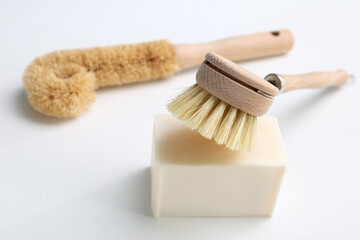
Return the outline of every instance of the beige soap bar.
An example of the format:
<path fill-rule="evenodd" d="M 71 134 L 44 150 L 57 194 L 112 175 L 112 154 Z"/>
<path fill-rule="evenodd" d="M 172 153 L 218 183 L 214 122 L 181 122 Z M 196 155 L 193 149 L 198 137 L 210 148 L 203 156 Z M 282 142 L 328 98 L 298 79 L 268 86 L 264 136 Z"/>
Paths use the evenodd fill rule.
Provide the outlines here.
<path fill-rule="evenodd" d="M 166 216 L 199 217 L 225 217 L 248 216 L 272 216 L 281 183 L 286 167 L 287 159 L 277 121 L 275 117 L 267 117 L 259 118 L 257 135 L 255 141 L 255 150 L 251 153 L 245 153 L 235 152 L 204 138 L 195 131 L 191 131 L 180 121 L 169 115 L 156 115 L 154 122 L 153 144 L 151 168 L 151 190 L 152 212 L 155 217 Z"/>

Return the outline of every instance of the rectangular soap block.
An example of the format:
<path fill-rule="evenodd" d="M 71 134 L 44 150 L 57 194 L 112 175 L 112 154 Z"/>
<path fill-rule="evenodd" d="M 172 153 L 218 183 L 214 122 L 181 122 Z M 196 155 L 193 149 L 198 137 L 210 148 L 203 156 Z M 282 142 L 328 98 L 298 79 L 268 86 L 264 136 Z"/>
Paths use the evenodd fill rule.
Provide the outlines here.
<path fill-rule="evenodd" d="M 243 153 L 232 151 L 223 146 L 217 145 L 214 141 L 205 139 L 198 133 L 187 128 L 184 123 L 168 115 L 156 115 L 154 121 L 153 144 L 151 166 L 151 203 L 153 215 L 157 217 L 165 216 L 174 217 L 225 217 L 248 216 L 272 216 L 282 179 L 286 168 L 287 158 L 276 118 L 272 117 L 259 118 L 257 134 L 255 138 L 255 150 L 250 153 Z"/>

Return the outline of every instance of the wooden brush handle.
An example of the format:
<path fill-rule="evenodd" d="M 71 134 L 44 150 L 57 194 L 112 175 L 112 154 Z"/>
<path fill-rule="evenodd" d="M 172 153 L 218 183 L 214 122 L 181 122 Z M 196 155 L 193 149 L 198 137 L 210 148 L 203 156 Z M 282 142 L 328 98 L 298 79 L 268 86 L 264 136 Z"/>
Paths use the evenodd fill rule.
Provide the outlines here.
<path fill-rule="evenodd" d="M 174 45 L 178 65 L 181 70 L 199 65 L 203 60 L 207 52 L 214 52 L 227 58 L 233 61 L 239 61 L 265 57 L 284 54 L 288 52 L 294 46 L 294 37 L 290 30 L 279 30 L 277 31 L 267 32 L 235 37 L 228 38 L 212 42 L 200 44 L 184 44 Z"/>
<path fill-rule="evenodd" d="M 346 71 L 342 70 L 338 70 L 333 72 L 314 72 L 305 74 L 297 75 L 287 75 L 281 74 L 281 75 L 285 81 L 285 87 L 284 92 L 286 92 L 298 89 L 309 88 L 320 88 L 345 84 L 349 79 L 349 75 Z"/>

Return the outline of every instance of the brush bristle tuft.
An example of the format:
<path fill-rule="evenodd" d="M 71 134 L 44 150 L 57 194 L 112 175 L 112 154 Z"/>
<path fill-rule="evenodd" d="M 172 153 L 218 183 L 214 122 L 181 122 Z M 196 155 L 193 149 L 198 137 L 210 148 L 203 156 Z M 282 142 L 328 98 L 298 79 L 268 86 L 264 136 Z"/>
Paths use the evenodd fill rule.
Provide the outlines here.
<path fill-rule="evenodd" d="M 201 135 L 208 139 L 213 139 L 217 144 L 224 145 L 228 148 L 235 151 L 253 151 L 254 147 L 254 140 L 257 127 L 257 117 L 241 111 L 224 102 L 201 88 L 198 84 L 194 84 L 170 101 L 167 106 L 168 110 L 177 118 L 184 121 L 187 126 L 193 130 L 197 130 Z"/>

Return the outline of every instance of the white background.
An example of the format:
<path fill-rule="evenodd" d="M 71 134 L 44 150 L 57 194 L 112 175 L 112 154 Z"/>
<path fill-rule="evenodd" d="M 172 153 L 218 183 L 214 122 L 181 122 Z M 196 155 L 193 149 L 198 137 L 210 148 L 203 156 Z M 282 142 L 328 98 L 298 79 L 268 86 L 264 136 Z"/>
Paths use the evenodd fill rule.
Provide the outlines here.
<path fill-rule="evenodd" d="M 360 6 L 359 1 L 208 1 L 102 1 L 97 3 L 89 1 L 2 1 L 0 7 L 0 239 L 229 239 L 359 239 L 360 209 L 360 140 L 360 82 L 351 86 L 321 90 L 303 90 L 279 96 L 268 114 L 278 118 L 289 160 L 288 170 L 285 176 L 274 216 L 270 218 L 170 218 L 156 219 L 151 216 L 149 170 L 153 118 L 156 113 L 166 113 L 165 103 L 176 91 L 194 83 L 195 69 L 188 70 L 168 79 L 149 83 L 103 89 L 97 92 L 97 101 L 80 117 L 70 120 L 60 120 L 46 117 L 34 111 L 27 101 L 22 82 L 22 71 L 33 58 L 53 50 L 140 42 L 166 38 L 175 43 L 193 43 L 209 41 L 231 36 L 283 28 L 290 28 L 296 36 L 296 44 L 291 53 L 285 56 L 241 63 L 245 67 L 261 76 L 270 72 L 295 73 L 343 68 L 360 77 L 359 63 L 360 45 Z"/>

